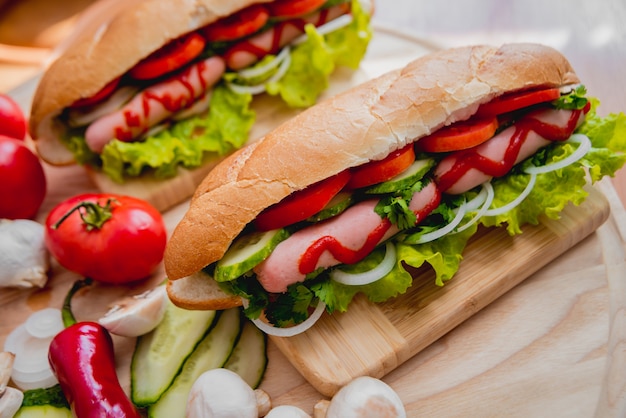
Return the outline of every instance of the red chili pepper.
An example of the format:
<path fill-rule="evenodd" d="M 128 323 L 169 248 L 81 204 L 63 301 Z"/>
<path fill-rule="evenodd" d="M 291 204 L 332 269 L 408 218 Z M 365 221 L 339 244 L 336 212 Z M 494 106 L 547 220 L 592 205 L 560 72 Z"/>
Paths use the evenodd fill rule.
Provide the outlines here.
<path fill-rule="evenodd" d="M 71 296 L 87 283 L 82 281 L 76 283 L 66 298 L 63 311 L 66 328 L 54 337 L 49 349 L 49 362 L 71 407 L 74 414 L 77 418 L 141 418 L 140 413 L 127 396 L 120 384 L 116 371 L 112 338 L 106 329 L 98 323 L 92 322 L 76 322 L 69 308 Z"/>

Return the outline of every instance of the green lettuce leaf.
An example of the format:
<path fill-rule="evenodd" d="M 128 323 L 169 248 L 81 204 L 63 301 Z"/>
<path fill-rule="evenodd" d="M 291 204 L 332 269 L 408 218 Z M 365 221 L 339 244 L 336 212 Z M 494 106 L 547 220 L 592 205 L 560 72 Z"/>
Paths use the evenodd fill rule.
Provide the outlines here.
<path fill-rule="evenodd" d="M 365 53 L 373 32 L 369 25 L 370 17 L 362 8 L 358 0 L 352 0 L 352 11 L 353 21 L 346 27 L 324 36 L 318 33 L 315 27 L 311 23 L 305 27 L 307 38 L 303 43 L 293 48 L 291 54 L 291 64 L 287 72 L 280 80 L 267 84 L 267 93 L 273 95 L 279 95 L 291 107 L 307 107 L 313 105 L 321 93 L 328 88 L 330 75 L 338 65 L 353 68 L 357 68 Z"/>
<path fill-rule="evenodd" d="M 578 205 L 588 196 L 583 187 L 587 181 L 587 175 L 592 183 L 606 176 L 614 176 L 615 172 L 626 163 L 626 117 L 623 113 L 613 114 L 603 118 L 598 116 L 595 110 L 598 104 L 597 100 L 592 99 L 592 107 L 583 124 L 575 132 L 587 135 L 592 143 L 592 149 L 581 160 L 562 169 L 538 175 L 533 189 L 526 199 L 512 210 L 502 215 L 481 218 L 481 223 L 486 226 L 499 226 L 506 224 L 507 232 L 511 235 L 520 234 L 523 224 L 538 224 L 540 217 L 544 215 L 553 219 L 558 219 L 560 213 L 568 203 Z M 513 174 L 492 181 L 496 197 L 491 207 L 500 207 L 515 199 L 524 189 L 528 183 L 530 176 L 516 169 Z M 574 151 L 577 146 L 567 142 L 555 143 L 533 156 L 530 162 L 537 167 L 564 159 Z"/>
<path fill-rule="evenodd" d="M 106 145 L 101 155 L 103 172 L 116 182 L 123 182 L 125 178 L 138 176 L 150 170 L 156 178 L 166 178 L 176 176 L 178 166 L 192 168 L 200 166 L 207 153 L 222 156 L 240 147 L 248 140 L 248 134 L 255 120 L 255 114 L 250 108 L 252 96 L 248 94 L 236 94 L 221 84 L 213 89 L 209 111 L 205 114 L 197 115 L 181 121 L 141 142 L 126 142 L 115 140 Z"/>

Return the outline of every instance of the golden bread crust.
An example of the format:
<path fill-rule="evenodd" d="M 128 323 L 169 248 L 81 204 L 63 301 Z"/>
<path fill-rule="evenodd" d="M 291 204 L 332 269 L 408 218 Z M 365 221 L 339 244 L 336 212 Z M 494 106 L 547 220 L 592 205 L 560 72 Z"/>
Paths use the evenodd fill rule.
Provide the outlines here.
<path fill-rule="evenodd" d="M 478 46 L 457 48 L 433 53 L 415 60 L 402 69 L 391 72 L 313 106 L 282 125 L 258 141 L 240 150 L 217 166 L 198 187 L 187 212 L 172 234 L 165 253 L 165 268 L 169 279 L 174 280 L 187 276 L 220 259 L 236 236 L 263 210 L 294 192 L 346 169 L 379 159 L 443 126 L 469 118 L 481 104 L 507 92 L 540 87 L 556 87 L 578 83 L 578 79 L 567 60 L 556 49 L 534 44 L 511 44 L 500 47 Z"/>

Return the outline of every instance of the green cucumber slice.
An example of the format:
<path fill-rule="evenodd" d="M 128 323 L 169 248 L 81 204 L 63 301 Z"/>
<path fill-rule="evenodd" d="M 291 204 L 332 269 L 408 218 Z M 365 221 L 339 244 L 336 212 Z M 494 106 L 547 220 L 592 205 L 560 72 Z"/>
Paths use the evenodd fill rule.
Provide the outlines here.
<path fill-rule="evenodd" d="M 435 164 L 435 160 L 430 158 L 426 159 L 417 160 L 406 170 L 397 176 L 385 182 L 373 186 L 367 189 L 364 193 L 371 194 L 380 194 L 391 193 L 408 188 L 424 177 Z"/>
<path fill-rule="evenodd" d="M 227 310 L 221 311 L 216 324 L 202 340 L 197 347 L 184 363 L 182 368 L 172 384 L 157 402 L 148 408 L 148 416 L 152 418 L 184 418 L 188 395 L 193 384 L 202 373 L 211 369 L 222 367 L 230 356 L 241 331 L 241 323 L 240 311 L 237 307 Z"/>
<path fill-rule="evenodd" d="M 222 258 L 216 264 L 214 275 L 214 279 L 218 282 L 234 280 L 250 270 L 265 259 L 274 249 L 278 244 L 289 236 L 289 232 L 285 229 L 277 229 L 264 232 L 255 232 L 241 236 L 235 240 Z"/>
<path fill-rule="evenodd" d="M 13 417 L 16 418 L 72 418 L 72 412 L 59 384 L 46 388 L 33 389 L 24 391 L 24 396 L 20 408 Z M 0 416 L 3 416 L 2 411 L 0 411 Z"/>
<path fill-rule="evenodd" d="M 23 406 L 18 410 L 14 416 L 14 418 L 72 418 L 73 416 L 71 411 L 69 408 L 52 406 L 53 405 L 35 405 L 33 406 Z"/>
<path fill-rule="evenodd" d="M 253 388 L 257 388 L 261 382 L 267 366 L 268 360 L 266 348 L 267 346 L 267 336 L 249 320 L 245 320 L 243 326 L 242 332 L 238 342 L 224 367 L 236 373 Z"/>
<path fill-rule="evenodd" d="M 354 199 L 352 194 L 348 192 L 338 192 L 330 201 L 321 211 L 314 215 L 308 218 L 307 221 L 312 222 L 318 222 L 335 216 L 339 214 L 349 207 L 352 203 Z"/>
<path fill-rule="evenodd" d="M 131 363 L 131 399 L 137 406 L 144 407 L 155 403 L 170 386 L 187 358 L 205 335 L 215 321 L 216 311 L 195 311 L 179 308 L 169 301 L 163 319 L 153 331 L 138 338 L 136 346 Z"/>

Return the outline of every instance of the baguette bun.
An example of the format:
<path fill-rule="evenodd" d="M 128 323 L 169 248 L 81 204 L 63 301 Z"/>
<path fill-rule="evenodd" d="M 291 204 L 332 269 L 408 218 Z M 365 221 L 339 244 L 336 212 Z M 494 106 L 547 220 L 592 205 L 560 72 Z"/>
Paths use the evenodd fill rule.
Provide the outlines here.
<path fill-rule="evenodd" d="M 197 29 L 252 4 L 266 2 L 271 0 L 203 0 L 178 2 L 169 0 L 151 0 L 135 1 L 129 0 L 129 5 L 98 26 L 93 27 L 80 34 L 46 70 L 36 90 L 32 104 L 29 125 L 29 129 L 41 158 L 50 164 L 63 165 L 74 163 L 74 156 L 58 140 L 65 128 L 54 121 L 63 109 L 79 99 L 89 97 L 101 90 L 106 84 L 127 71 L 138 62 L 170 41 L 184 34 Z"/>
<path fill-rule="evenodd" d="M 578 79 L 567 60 L 555 49 L 535 44 L 509 44 L 498 48 L 487 46 L 472 46 L 441 51 L 421 57 L 400 70 L 391 72 L 318 104 L 285 123 L 258 141 L 238 151 L 216 167 L 197 188 L 186 214 L 173 232 L 165 252 L 165 269 L 170 281 L 183 278 L 220 259 L 238 234 L 263 210 L 292 193 L 347 169 L 378 159 L 446 125 L 469 118 L 481 104 L 508 92 L 540 87 L 556 87 L 578 83 Z"/>

